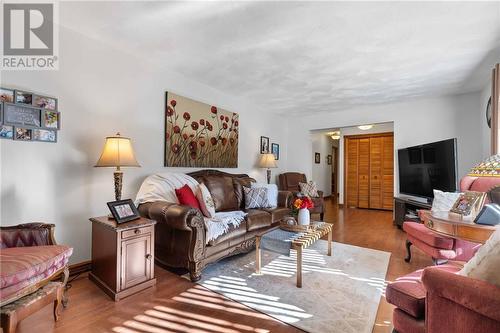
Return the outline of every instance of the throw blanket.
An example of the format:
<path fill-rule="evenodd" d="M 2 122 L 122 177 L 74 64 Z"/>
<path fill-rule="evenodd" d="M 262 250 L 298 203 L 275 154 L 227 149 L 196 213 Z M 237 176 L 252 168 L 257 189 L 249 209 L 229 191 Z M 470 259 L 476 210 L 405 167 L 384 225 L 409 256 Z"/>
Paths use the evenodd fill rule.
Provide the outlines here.
<path fill-rule="evenodd" d="M 243 222 L 247 214 L 242 211 L 233 211 L 231 212 L 220 212 L 216 213 L 214 217 L 210 219 L 205 217 L 204 219 L 207 232 L 206 235 L 206 244 L 210 241 L 215 239 L 224 234 L 229 230 L 230 226 L 237 227 Z"/>
<path fill-rule="evenodd" d="M 180 188 L 186 184 L 195 192 L 198 182 L 192 177 L 182 173 L 159 173 L 148 176 L 143 182 L 136 197 L 135 202 L 136 206 L 143 203 L 158 201 L 165 201 L 178 204 L 179 202 L 174 190 Z"/>
<path fill-rule="evenodd" d="M 180 204 L 174 190 L 180 188 L 186 184 L 196 193 L 196 188 L 199 183 L 191 176 L 181 173 L 158 173 L 147 177 L 142 184 L 136 197 L 135 204 L 137 206 L 143 203 L 158 201 L 163 201 Z M 238 227 L 244 220 L 247 214 L 241 211 L 235 211 L 231 212 L 219 212 L 211 219 L 204 217 L 206 232 L 206 242 L 213 240 L 227 232 L 231 226 Z"/>

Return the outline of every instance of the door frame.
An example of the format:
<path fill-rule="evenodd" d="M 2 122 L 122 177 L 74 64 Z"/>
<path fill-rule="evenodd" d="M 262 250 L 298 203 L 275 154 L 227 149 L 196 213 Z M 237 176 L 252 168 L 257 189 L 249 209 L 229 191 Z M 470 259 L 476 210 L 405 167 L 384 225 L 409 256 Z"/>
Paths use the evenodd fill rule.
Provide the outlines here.
<path fill-rule="evenodd" d="M 347 139 L 358 139 L 376 137 L 380 137 L 392 135 L 394 139 L 394 131 L 390 132 L 385 132 L 369 134 L 347 135 L 343 137 L 344 142 L 343 143 L 343 200 L 343 207 L 347 207 L 346 203 L 347 193 L 347 164 Z M 394 167 L 394 156 L 393 158 L 393 169 Z M 358 206 L 359 204 L 359 197 L 358 199 Z M 359 151 L 359 146 L 358 149 Z M 359 188 L 359 183 L 358 186 Z"/>

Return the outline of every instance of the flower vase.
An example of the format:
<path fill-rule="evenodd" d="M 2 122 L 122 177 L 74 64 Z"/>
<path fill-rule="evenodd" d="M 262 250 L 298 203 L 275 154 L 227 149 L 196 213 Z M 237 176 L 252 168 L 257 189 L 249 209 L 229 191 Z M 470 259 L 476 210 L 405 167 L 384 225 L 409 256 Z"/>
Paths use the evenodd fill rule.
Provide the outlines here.
<path fill-rule="evenodd" d="M 308 209 L 306 208 L 302 208 L 304 209 L 300 209 L 298 213 L 298 224 L 301 225 L 309 225 L 310 223 L 310 213 Z"/>

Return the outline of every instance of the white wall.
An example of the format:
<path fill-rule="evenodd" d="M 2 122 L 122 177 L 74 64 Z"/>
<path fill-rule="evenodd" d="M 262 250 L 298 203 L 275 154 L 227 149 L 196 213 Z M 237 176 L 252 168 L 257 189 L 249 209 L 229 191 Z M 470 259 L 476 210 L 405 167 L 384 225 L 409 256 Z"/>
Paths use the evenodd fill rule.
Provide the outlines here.
<path fill-rule="evenodd" d="M 175 68 L 159 71 L 140 60 L 69 30 L 60 29 L 60 71 L 23 71 L 2 72 L 1 86 L 23 89 L 57 97 L 62 117 L 62 125 L 57 144 L 0 140 L 1 209 L 0 220 L 2 225 L 10 225 L 33 221 L 44 221 L 56 224 L 56 241 L 74 246 L 73 263 L 90 259 L 90 226 L 89 217 L 107 214 L 106 202 L 114 200 L 112 169 L 93 167 L 99 156 L 105 137 L 119 131 L 124 135 L 132 138 L 138 160 L 143 167 L 126 169 L 124 175 L 123 198 L 133 198 L 143 179 L 151 173 L 170 171 L 174 169 L 163 167 L 163 116 L 165 91 L 171 91 L 203 102 L 210 103 L 240 114 L 239 168 L 224 170 L 229 172 L 248 173 L 259 181 L 265 182 L 265 170 L 255 168 L 259 153 L 259 137 L 263 135 L 280 144 L 281 152 L 280 169 L 274 169 L 272 174 L 276 175 L 284 169 L 287 157 L 285 121 L 282 117 L 272 116 L 248 101 L 224 94 L 207 86 L 187 80 L 174 72 Z M 177 169 L 174 171 L 193 171 L 193 169 Z"/>
<path fill-rule="evenodd" d="M 311 133 L 312 149 L 312 153 L 310 161 L 312 165 L 312 173 L 311 180 L 314 180 L 318 186 L 318 190 L 324 191 L 324 196 L 331 196 L 331 187 L 332 165 L 328 165 L 327 160 L 327 156 L 332 154 L 332 147 L 333 141 L 326 133 L 320 132 L 322 133 Z M 314 155 L 316 152 L 320 152 L 320 163 L 316 164 L 314 160 Z"/>
<path fill-rule="evenodd" d="M 287 146 L 294 151 L 304 151 L 303 156 L 311 156 L 312 148 L 308 141 L 311 130 L 315 130 L 354 126 L 360 124 L 394 122 L 395 149 L 451 138 L 458 138 L 458 173 L 461 178 L 478 161 L 483 157 L 483 143 L 477 134 L 481 132 L 480 115 L 480 93 L 472 93 L 455 96 L 449 96 L 438 98 L 422 99 L 390 104 L 371 106 L 364 106 L 345 111 L 328 113 L 318 116 L 308 116 L 290 120 L 289 125 L 289 133 Z M 299 155 L 293 155 L 289 150 L 287 169 L 305 172 L 309 178 L 312 174 L 312 167 L 310 162 L 304 159 Z M 396 165 L 398 161 L 395 161 L 395 193 L 398 193 L 399 184 Z"/>

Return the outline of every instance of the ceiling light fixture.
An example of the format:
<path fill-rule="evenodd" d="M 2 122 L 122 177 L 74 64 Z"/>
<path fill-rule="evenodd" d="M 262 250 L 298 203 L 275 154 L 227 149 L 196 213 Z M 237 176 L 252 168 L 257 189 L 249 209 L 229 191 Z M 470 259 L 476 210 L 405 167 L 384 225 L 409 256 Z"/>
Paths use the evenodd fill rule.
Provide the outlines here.
<path fill-rule="evenodd" d="M 335 140 L 339 140 L 340 138 L 340 131 L 334 131 L 336 132 L 331 132 L 327 134 L 331 137 L 331 139 Z"/>
<path fill-rule="evenodd" d="M 374 125 L 370 124 L 371 125 L 361 125 L 357 127 L 361 130 L 368 130 L 372 128 L 373 128 Z"/>

